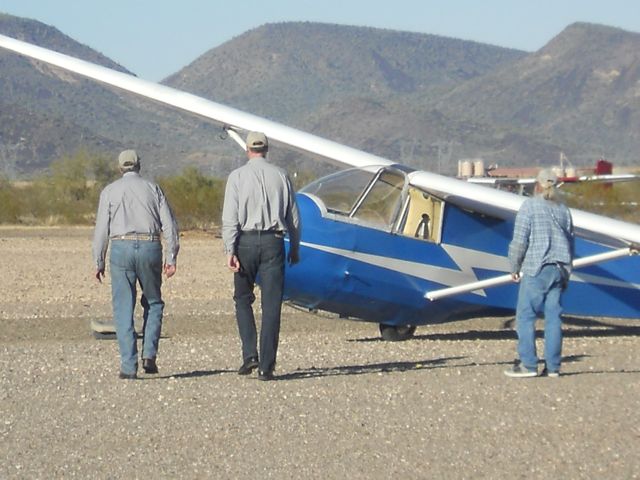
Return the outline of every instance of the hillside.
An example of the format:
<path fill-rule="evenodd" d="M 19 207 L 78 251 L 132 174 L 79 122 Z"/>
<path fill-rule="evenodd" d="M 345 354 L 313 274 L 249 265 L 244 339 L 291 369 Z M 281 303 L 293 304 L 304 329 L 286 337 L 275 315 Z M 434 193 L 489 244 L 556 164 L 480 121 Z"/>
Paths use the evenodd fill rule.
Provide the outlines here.
<path fill-rule="evenodd" d="M 601 157 L 606 157 L 617 165 L 638 166 L 640 98 L 638 94 L 640 55 L 639 35 L 610 27 L 578 23 L 570 26 L 539 51 L 505 63 L 487 74 L 459 83 L 451 89 L 439 88 L 437 94 L 413 93 L 401 98 L 394 96 L 381 99 L 375 108 L 358 106 L 351 102 L 336 102 L 310 115 L 302 126 L 333 138 L 349 132 L 351 141 L 380 155 L 400 160 L 413 166 L 431 169 L 449 174 L 455 173 L 459 158 L 483 158 L 487 164 L 514 165 L 548 165 L 557 163 L 561 151 L 576 165 L 591 166 Z M 366 125 L 366 132 L 351 132 L 349 126 L 355 124 Z"/>
<path fill-rule="evenodd" d="M 388 97 L 400 97 L 420 92 L 425 98 L 439 86 L 454 86 L 470 79 L 479 77 L 501 65 L 522 58 L 524 52 L 438 36 L 371 28 L 302 22 L 289 22 L 265 25 L 247 32 L 207 52 L 183 69 L 166 79 L 163 83 L 208 98 L 288 123 L 296 123 L 312 112 L 332 102 L 361 97 L 378 100 Z"/>
<path fill-rule="evenodd" d="M 635 165 L 640 147 L 640 35 L 604 26 L 584 24 L 571 25 L 538 52 L 530 53 L 444 37 L 370 28 L 296 22 L 261 25 L 209 51 L 162 83 L 417 167 L 454 174 L 458 159 L 483 157 L 487 164 L 518 165 L 555 163 L 561 150 L 577 165 L 590 165 L 602 154 L 619 165 Z M 40 171 L 52 161 L 82 146 L 115 155 L 120 148 L 133 146 L 142 152 L 146 168 L 154 174 L 176 172 L 191 164 L 210 174 L 223 176 L 244 158 L 232 142 L 219 140 L 219 129 L 207 120 L 199 119 L 0 50 L 0 172 L 12 178 Z M 117 64 L 48 26 L 29 20 L 0 14 L 0 32 L 122 70 Z M 274 149 L 272 159 L 290 169 L 302 170 L 318 169 L 309 159 L 285 149 Z"/>
<path fill-rule="evenodd" d="M 312 114 L 306 119 L 304 127 L 321 135 L 354 145 L 371 152 L 417 168 L 426 169 L 449 175 L 456 175 L 459 158 L 483 158 L 486 163 L 509 164 L 513 158 L 522 164 L 533 163 L 539 158 L 555 160 L 561 148 L 545 136 L 516 130 L 508 127 L 500 128 L 486 122 L 480 122 L 460 116 L 450 115 L 442 111 L 409 99 L 388 101 L 354 100 L 334 103 Z M 355 122 L 359 127 L 356 132 L 353 126 Z"/>
<path fill-rule="evenodd" d="M 194 132 L 203 132 L 211 128 L 201 121 L 132 95 L 108 88 L 97 83 L 36 61 L 0 50 L 0 147 L 0 173 L 11 178 L 28 175 L 46 168 L 53 160 L 72 153 L 81 147 L 115 156 L 119 150 L 132 146 L 144 152 L 146 158 L 154 160 L 146 166 L 157 172 L 176 171 L 175 158 L 184 157 L 193 143 L 189 137 Z M 121 71 L 127 71 L 102 55 L 74 41 L 54 28 L 35 21 L 0 14 L 0 33 L 49 48 Z"/>
<path fill-rule="evenodd" d="M 479 79 L 474 79 L 456 88 L 437 102 L 435 107 L 447 113 L 494 125 L 499 128 L 515 128 L 541 135 L 559 146 L 572 158 L 596 158 L 602 155 L 619 164 L 637 164 L 640 140 L 640 34 L 604 26 L 579 23 L 570 26 L 553 39 L 542 49 Z"/>

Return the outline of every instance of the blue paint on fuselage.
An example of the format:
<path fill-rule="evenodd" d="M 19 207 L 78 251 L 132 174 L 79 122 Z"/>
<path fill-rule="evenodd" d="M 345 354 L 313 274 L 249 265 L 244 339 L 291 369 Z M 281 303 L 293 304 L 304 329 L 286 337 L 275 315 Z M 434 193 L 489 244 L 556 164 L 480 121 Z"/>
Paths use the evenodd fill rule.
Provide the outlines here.
<path fill-rule="evenodd" d="M 329 253 L 310 246 L 302 246 L 300 263 L 287 269 L 285 288 L 287 298 L 310 309 L 320 309 L 366 320 L 390 324 L 409 324 L 416 325 L 444 321 L 453 315 L 462 314 L 477 308 L 477 299 L 470 303 L 446 300 L 433 303 L 423 297 L 427 290 L 438 288 L 442 285 L 394 270 L 374 265 L 336 253 Z M 303 221 L 303 244 L 319 245 L 348 251 L 394 258 L 399 260 L 457 270 L 458 266 L 440 245 L 415 239 L 352 223 L 323 217 L 315 202 L 305 195 L 298 195 L 298 204 Z"/>
<path fill-rule="evenodd" d="M 309 308 L 329 311 L 348 317 L 393 325 L 419 325 L 440 322 L 469 316 L 471 311 L 480 316 L 499 309 L 514 310 L 517 298 L 517 284 L 509 284 L 484 290 L 485 295 L 469 293 L 434 301 L 424 298 L 425 292 L 451 286 L 437 282 L 433 275 L 427 279 L 407 274 L 402 267 L 374 265 L 369 260 L 358 258 L 359 254 L 373 255 L 381 259 L 411 262 L 430 268 L 459 271 L 460 267 L 442 245 L 448 245 L 468 249 L 470 258 L 485 253 L 506 257 L 514 223 L 468 212 L 448 203 L 445 209 L 441 245 L 322 215 L 318 205 L 306 194 L 298 194 L 297 198 L 303 224 L 300 263 L 286 270 L 285 297 L 295 303 Z M 572 281 L 564 297 L 565 313 L 577 315 L 602 316 L 638 318 L 640 302 L 640 290 L 632 287 L 639 284 L 640 257 L 626 258 L 583 269 L 580 273 L 625 283 L 611 286 L 585 281 Z M 576 254 L 583 257 L 610 249 L 581 239 L 576 239 Z M 491 278 L 506 273 L 504 269 L 485 267 L 472 270 L 477 279 Z M 316 247 L 341 250 L 331 253 Z"/>
<path fill-rule="evenodd" d="M 445 211 L 442 243 L 466 247 L 471 249 L 502 256 L 506 256 L 508 252 L 508 242 L 512 234 L 513 223 L 463 210 L 454 206 L 448 205 Z"/>

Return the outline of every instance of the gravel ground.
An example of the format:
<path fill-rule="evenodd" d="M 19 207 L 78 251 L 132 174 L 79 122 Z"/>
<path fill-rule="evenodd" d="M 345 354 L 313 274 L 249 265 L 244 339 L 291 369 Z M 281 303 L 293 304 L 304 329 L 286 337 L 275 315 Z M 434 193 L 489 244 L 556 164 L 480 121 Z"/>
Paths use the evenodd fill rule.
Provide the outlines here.
<path fill-rule="evenodd" d="M 419 328 L 413 341 L 393 343 L 380 342 L 376 325 L 321 317 L 284 308 L 276 382 L 262 382 L 235 374 L 241 360 L 231 301 L 231 275 L 225 272 L 220 240 L 208 234 L 188 234 L 183 237 L 177 275 L 165 283 L 166 318 L 158 359 L 160 374 L 133 381 L 118 380 L 117 343 L 92 338 L 89 321 L 110 318 L 110 286 L 94 282 L 90 254 L 91 228 L 0 228 L 0 327 L 0 478 L 148 478 L 408 478 L 640 478 L 640 325 L 637 321 L 568 319 L 561 378 L 510 379 L 501 374 L 514 357 L 515 343 L 510 318 L 487 318 Z"/>

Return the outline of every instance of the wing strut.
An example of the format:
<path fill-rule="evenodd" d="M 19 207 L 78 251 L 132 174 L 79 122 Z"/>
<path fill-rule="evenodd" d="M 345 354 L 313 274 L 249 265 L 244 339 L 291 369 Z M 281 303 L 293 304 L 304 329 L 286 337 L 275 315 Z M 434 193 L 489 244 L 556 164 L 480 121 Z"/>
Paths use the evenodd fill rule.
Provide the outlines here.
<path fill-rule="evenodd" d="M 427 292 L 424 298 L 434 301 L 442 298 L 497 286 L 513 282 L 511 274 L 506 274 L 497 277 L 469 283 L 447 288 Z M 577 269 L 606 261 L 638 253 L 634 248 L 629 247 L 610 251 L 574 260 L 572 268 Z"/>
<path fill-rule="evenodd" d="M 246 144 L 245 142 L 240 135 L 237 130 L 232 127 L 228 126 L 224 126 L 223 129 L 225 133 L 226 134 L 230 137 L 237 143 L 238 143 L 243 150 L 246 150 Z"/>

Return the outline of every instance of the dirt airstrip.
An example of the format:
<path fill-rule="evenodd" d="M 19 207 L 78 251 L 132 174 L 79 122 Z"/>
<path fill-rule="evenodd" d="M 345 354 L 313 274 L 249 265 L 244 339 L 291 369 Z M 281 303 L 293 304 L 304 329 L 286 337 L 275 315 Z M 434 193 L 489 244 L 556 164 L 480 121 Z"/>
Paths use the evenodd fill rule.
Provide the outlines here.
<path fill-rule="evenodd" d="M 562 377 L 512 380 L 501 374 L 514 357 L 515 343 L 510 318 L 486 318 L 418 328 L 414 340 L 392 343 L 380 341 L 376 325 L 316 316 L 285 307 L 275 382 L 261 382 L 235 374 L 241 360 L 231 297 L 231 276 L 225 269 L 220 240 L 204 233 L 183 235 L 177 275 L 164 283 L 166 314 L 158 361 L 160 375 L 141 375 L 137 381 L 118 380 L 117 342 L 92 338 L 89 321 L 110 318 L 110 283 L 97 284 L 92 275 L 91 228 L 0 228 L 0 478 L 357 478 L 626 478 L 640 478 L 640 321 L 567 319 Z"/>

